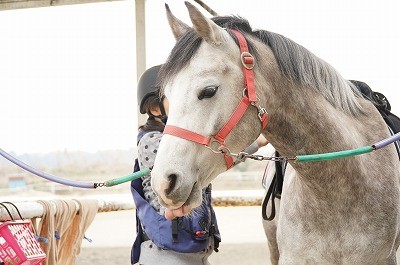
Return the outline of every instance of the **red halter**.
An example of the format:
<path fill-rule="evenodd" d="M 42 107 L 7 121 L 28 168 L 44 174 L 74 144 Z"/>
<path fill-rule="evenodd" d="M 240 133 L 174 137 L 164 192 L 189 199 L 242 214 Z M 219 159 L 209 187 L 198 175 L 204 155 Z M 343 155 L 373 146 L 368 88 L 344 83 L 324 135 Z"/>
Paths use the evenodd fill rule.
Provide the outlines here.
<path fill-rule="evenodd" d="M 244 90 L 241 102 L 238 105 L 228 120 L 215 136 L 204 136 L 192 131 L 187 130 L 173 125 L 165 125 L 164 134 L 169 134 L 178 137 L 206 146 L 214 152 L 223 153 L 228 169 L 233 166 L 234 162 L 232 157 L 227 154 L 227 149 L 225 146 L 225 139 L 238 123 L 246 111 L 248 106 L 251 105 L 255 106 L 258 110 L 258 116 L 260 120 L 262 128 L 263 130 L 265 128 L 268 122 L 268 114 L 264 108 L 255 104 L 258 100 L 256 94 L 254 80 L 254 74 L 253 70 L 254 64 L 254 57 L 249 53 L 246 39 L 244 37 L 241 33 L 235 30 L 231 30 L 236 36 L 238 40 L 241 54 L 241 59 L 244 76 Z M 209 145 L 214 142 L 220 143 L 220 145 L 216 152 Z"/>

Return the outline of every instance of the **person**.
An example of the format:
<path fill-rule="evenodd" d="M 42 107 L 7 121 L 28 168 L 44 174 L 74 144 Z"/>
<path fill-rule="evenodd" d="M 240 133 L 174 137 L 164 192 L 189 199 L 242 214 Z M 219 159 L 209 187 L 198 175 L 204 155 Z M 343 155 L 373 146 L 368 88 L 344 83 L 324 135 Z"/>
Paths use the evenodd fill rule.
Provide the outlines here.
<path fill-rule="evenodd" d="M 145 265 L 161 264 L 182 265 L 197 265 L 210 264 L 208 258 L 213 251 L 217 251 L 220 240 L 220 236 L 214 211 L 211 202 L 211 185 L 203 190 L 203 205 L 193 210 L 195 214 L 168 220 L 164 216 L 165 208 L 160 205 L 151 187 L 151 174 L 131 182 L 131 190 L 136 206 L 137 236 L 131 252 L 131 264 L 139 263 Z M 167 119 L 168 109 L 168 99 L 159 97 L 156 79 L 161 65 L 157 65 L 145 71 L 139 80 L 137 94 L 140 113 L 148 116 L 145 124 L 139 127 L 137 143 L 138 147 L 138 157 L 135 162 L 135 171 L 153 166 L 157 151 Z"/>

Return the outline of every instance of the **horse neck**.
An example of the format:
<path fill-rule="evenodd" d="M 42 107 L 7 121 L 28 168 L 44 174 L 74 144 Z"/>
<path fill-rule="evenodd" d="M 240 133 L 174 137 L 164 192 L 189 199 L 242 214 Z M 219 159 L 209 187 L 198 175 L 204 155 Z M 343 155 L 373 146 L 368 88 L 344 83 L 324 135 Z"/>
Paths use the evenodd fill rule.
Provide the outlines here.
<path fill-rule="evenodd" d="M 272 51 L 267 47 L 254 41 L 257 45 L 257 49 L 263 56 L 259 61 L 258 70 L 255 76 L 257 91 L 269 114 L 269 122 L 264 133 L 271 144 L 279 151 L 282 156 L 293 157 L 297 155 L 313 154 L 347 150 L 369 145 L 389 136 L 387 127 L 376 108 L 367 100 L 357 98 L 363 112 L 357 116 L 346 112 L 339 107 L 335 107 L 314 88 L 302 86 L 289 79 L 281 72 Z M 297 191 L 308 190 L 317 197 L 322 198 L 330 197 L 334 201 L 349 197 L 347 193 L 365 193 L 363 186 L 376 181 L 380 186 L 385 181 L 381 178 L 386 178 L 384 170 L 390 175 L 390 169 L 378 166 L 383 159 L 394 167 L 398 167 L 398 158 L 395 151 L 387 148 L 371 154 L 336 160 L 309 163 L 289 162 L 296 171 L 296 176 L 291 183 L 297 187 Z"/>
<path fill-rule="evenodd" d="M 313 88 L 301 85 L 296 81 L 289 78 L 283 74 L 279 67 L 274 54 L 270 48 L 255 38 L 251 38 L 260 57 L 257 66 L 259 70 L 256 73 L 256 87 L 260 94 L 261 102 L 265 102 L 267 110 L 270 116 L 270 120 L 266 130 L 270 142 L 280 151 L 284 154 L 290 156 L 294 156 L 300 154 L 310 154 L 355 148 L 360 146 L 359 138 L 355 136 L 363 129 L 359 122 L 360 117 L 355 117 L 351 114 L 346 112 L 338 107 L 333 106 L 322 94 Z"/>
<path fill-rule="evenodd" d="M 270 142 L 284 156 L 292 157 L 302 154 L 313 154 L 345 150 L 365 146 L 367 143 L 366 139 L 373 139 L 365 131 L 370 130 L 363 125 L 363 123 L 371 123 L 363 116 L 357 118 L 338 109 L 331 105 L 326 99 L 313 89 L 299 86 L 290 81 L 282 81 L 272 86 L 274 91 L 273 96 L 269 96 L 270 100 L 267 109 L 270 115 L 270 121 L 265 131 Z M 357 166 L 354 159 L 341 159 L 343 160 L 328 161 L 313 163 L 293 163 L 292 165 L 300 175 L 302 180 L 313 186 L 326 186 L 328 181 L 334 185 L 344 172 L 343 169 L 349 170 L 348 174 L 353 174 L 352 170 L 356 170 Z"/>
<path fill-rule="evenodd" d="M 300 87 L 286 84 L 285 87 L 275 88 L 280 92 L 274 93 L 275 99 L 268 107 L 268 111 L 270 115 L 270 123 L 267 128 L 268 133 L 278 142 L 275 143 L 289 155 L 295 155 L 300 153 L 307 154 L 318 152 L 332 151 L 333 149 L 339 149 L 348 148 L 354 145 L 356 141 L 345 136 L 351 131 L 350 127 L 354 127 L 355 118 L 335 108 L 320 95 L 310 89 Z"/>

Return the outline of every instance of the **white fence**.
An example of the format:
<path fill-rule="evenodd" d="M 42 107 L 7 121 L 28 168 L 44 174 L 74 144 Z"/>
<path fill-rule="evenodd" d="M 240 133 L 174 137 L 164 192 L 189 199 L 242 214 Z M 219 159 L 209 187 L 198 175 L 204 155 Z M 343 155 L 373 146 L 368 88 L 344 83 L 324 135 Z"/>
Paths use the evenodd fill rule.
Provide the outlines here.
<path fill-rule="evenodd" d="M 263 199 L 264 191 L 262 190 L 238 190 L 236 191 L 213 191 L 213 204 L 219 206 L 237 206 L 260 205 Z M 79 197 L 79 199 L 94 199 L 98 200 L 98 212 L 106 212 L 136 209 L 132 198 L 130 194 L 117 194 L 115 195 L 99 195 Z M 26 199 L 13 197 L 5 198 L 1 198 L 0 202 L 9 201 L 15 204 L 24 219 L 28 219 L 40 217 L 43 215 L 44 211 L 43 207 L 37 200 L 67 199 L 74 199 L 72 198 L 67 198 L 63 196 L 62 198 L 58 197 L 50 198 L 32 198 Z M 6 209 L 0 205 L 0 221 L 7 221 L 11 219 Z M 16 210 L 11 204 L 6 204 L 11 214 L 15 219 L 20 219 Z"/>

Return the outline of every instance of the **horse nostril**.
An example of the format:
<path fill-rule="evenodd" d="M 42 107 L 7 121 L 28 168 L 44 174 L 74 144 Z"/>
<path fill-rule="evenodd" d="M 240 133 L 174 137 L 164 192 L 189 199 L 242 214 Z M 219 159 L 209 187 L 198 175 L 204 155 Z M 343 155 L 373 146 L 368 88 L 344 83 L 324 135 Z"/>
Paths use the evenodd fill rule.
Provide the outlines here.
<path fill-rule="evenodd" d="M 177 179 L 177 175 L 175 174 L 170 174 L 168 177 L 169 185 L 167 189 L 165 191 L 166 195 L 170 194 L 174 189 L 176 185 Z"/>

